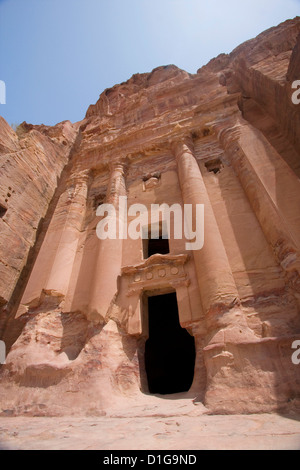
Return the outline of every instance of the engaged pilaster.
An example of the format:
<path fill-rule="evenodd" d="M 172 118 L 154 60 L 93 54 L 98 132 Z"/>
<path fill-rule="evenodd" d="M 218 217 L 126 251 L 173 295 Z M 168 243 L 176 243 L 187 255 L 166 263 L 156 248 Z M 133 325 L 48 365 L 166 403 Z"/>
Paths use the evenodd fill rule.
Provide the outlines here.
<path fill-rule="evenodd" d="M 59 302 L 63 301 L 67 294 L 81 231 L 85 216 L 89 181 L 89 170 L 85 170 L 74 174 L 68 179 L 65 190 L 60 197 L 56 208 L 29 280 L 21 301 L 17 316 L 23 313 L 32 306 L 37 306 L 43 299 L 44 294 L 57 298 Z"/>
<path fill-rule="evenodd" d="M 58 246 L 46 286 L 46 290 L 57 292 L 65 296 L 67 293 L 77 249 L 80 232 L 83 224 L 86 211 L 89 177 L 89 171 L 86 170 L 75 174 L 70 178 L 67 191 L 64 197 L 68 199 L 65 202 L 68 208 L 66 219 L 62 230 Z"/>
<path fill-rule="evenodd" d="M 178 173 L 184 204 L 192 204 L 193 209 L 199 204 L 204 204 L 204 245 L 202 249 L 193 251 L 193 253 L 201 297 L 204 310 L 207 313 L 212 306 L 223 304 L 225 306 L 232 305 L 238 297 L 238 293 L 221 236 L 203 179 L 200 169 L 193 153 L 192 144 L 191 140 L 180 141 L 173 145 L 175 155 L 178 169 Z"/>
<path fill-rule="evenodd" d="M 265 235 L 272 247 L 277 260 L 286 272 L 292 286 L 296 291 L 300 292 L 300 184 L 299 179 L 261 133 L 239 117 L 234 126 L 224 128 L 219 131 L 219 139 L 240 181 Z"/>
<path fill-rule="evenodd" d="M 111 204 L 114 208 L 114 212 L 110 216 L 117 229 L 115 239 L 108 238 L 99 240 L 94 273 L 91 289 L 88 316 L 94 320 L 103 320 L 106 316 L 110 305 L 117 291 L 117 279 L 121 272 L 122 254 L 123 241 L 119 235 L 123 231 L 124 227 L 119 227 L 119 224 L 124 224 L 123 215 L 120 211 L 119 196 L 126 196 L 126 186 L 125 177 L 126 165 L 125 161 L 111 163 L 110 170 L 110 174 L 106 198 L 106 203 Z"/>

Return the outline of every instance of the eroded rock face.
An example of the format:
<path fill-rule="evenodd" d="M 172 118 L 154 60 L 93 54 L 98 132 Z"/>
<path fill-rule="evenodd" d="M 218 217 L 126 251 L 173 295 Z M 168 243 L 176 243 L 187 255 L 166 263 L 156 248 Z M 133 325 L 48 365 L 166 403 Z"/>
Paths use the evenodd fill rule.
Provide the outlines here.
<path fill-rule="evenodd" d="M 1 372 L 2 387 L 0 391 L 2 414 L 62 415 L 67 414 L 102 414 L 140 400 L 148 390 L 144 358 L 145 344 L 149 334 L 147 297 L 176 292 L 180 325 L 194 336 L 196 356 L 194 378 L 186 397 L 202 403 L 213 413 L 248 413 L 300 407 L 300 365 L 292 363 L 293 342 L 300 339 L 300 165 L 300 107 L 291 102 L 292 84 L 297 78 L 299 47 L 300 19 L 295 18 L 265 32 L 240 46 L 229 55 L 221 54 L 192 76 L 173 65 L 158 68 L 147 74 L 136 74 L 128 81 L 103 92 L 96 104 L 90 106 L 83 121 L 74 125 L 67 121 L 52 127 L 23 124 L 17 135 L 2 119 L 0 129 L 0 149 L 4 164 L 0 180 L 5 212 L 1 221 L 1 263 L 0 292 L 3 309 L 1 318 L 4 340 L 12 346 Z M 125 232 L 132 218 L 125 219 L 118 200 L 127 197 L 128 207 L 139 202 L 150 210 L 153 204 L 204 204 L 204 245 L 199 249 L 189 250 L 184 240 L 169 233 L 169 252 L 149 254 L 146 240 L 132 238 L 99 240 L 95 231 L 100 218 L 96 214 L 97 206 L 106 202 L 113 206 Z M 140 221 L 146 233 L 150 222 L 144 214 Z M 35 237 L 40 223 L 40 236 Z"/>
<path fill-rule="evenodd" d="M 0 270 L 0 304 L 5 306 L 10 300 L 23 269 L 26 265 L 30 251 L 36 242 L 36 236 L 41 220 L 45 217 L 51 200 L 57 187 L 57 183 L 62 171 L 68 160 L 70 152 L 77 134 L 77 126 L 72 125 L 69 121 L 63 122 L 51 128 L 44 126 L 34 126 L 24 123 L 18 127 L 18 136 L 1 117 L 0 126 L 1 190 L 0 195 L 1 219 Z M 2 328 L 6 318 L 5 312 L 1 317 L 0 324 Z"/>

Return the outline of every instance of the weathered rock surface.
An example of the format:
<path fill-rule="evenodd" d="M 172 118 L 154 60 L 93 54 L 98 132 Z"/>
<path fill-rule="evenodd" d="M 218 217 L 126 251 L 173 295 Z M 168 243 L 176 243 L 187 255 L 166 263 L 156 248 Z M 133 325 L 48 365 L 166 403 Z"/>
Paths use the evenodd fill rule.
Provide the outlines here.
<path fill-rule="evenodd" d="M 0 126 L 0 156 L 1 160 L 0 199 L 1 207 L 7 211 L 1 218 L 0 271 L 0 301 L 2 305 L 9 301 L 23 269 L 26 264 L 30 250 L 36 241 L 36 236 L 41 220 L 45 216 L 57 185 L 58 179 L 69 158 L 70 151 L 77 133 L 76 126 L 72 125 L 69 121 L 63 122 L 51 128 L 44 126 L 35 126 L 24 123 L 18 127 L 19 137 L 1 117 Z"/>
<path fill-rule="evenodd" d="M 229 55 L 222 54 L 192 75 L 172 65 L 157 68 L 147 74 L 137 74 L 125 83 L 104 91 L 95 105 L 90 106 L 84 119 L 75 125 L 66 121 L 53 127 L 24 125 L 17 136 L 4 121 L 0 122 L 0 149 L 4 164 L 0 182 L 6 212 L 1 220 L 0 291 L 2 306 L 3 339 L 12 346 L 1 372 L 0 406 L 3 414 L 46 416 L 71 415 L 99 415 L 149 398 L 144 358 L 145 344 L 148 334 L 147 296 L 176 292 L 180 324 L 195 338 L 196 359 L 193 384 L 184 397 L 204 405 L 211 413 L 253 413 L 296 408 L 300 406 L 300 366 L 292 362 L 292 342 L 300 339 L 300 106 L 292 103 L 292 83 L 298 71 L 300 19 L 295 18 L 267 31 L 238 47 Z M 98 240 L 96 207 L 103 202 L 110 202 L 119 214 L 118 196 L 127 196 L 129 205 L 140 202 L 150 209 L 151 204 L 204 204 L 204 245 L 200 250 L 188 251 L 184 240 L 169 236 L 170 253 L 145 256 L 145 245 L 141 239 Z M 141 223 L 146 230 L 149 222 L 144 218 Z M 40 223 L 40 236 L 35 237 Z"/>

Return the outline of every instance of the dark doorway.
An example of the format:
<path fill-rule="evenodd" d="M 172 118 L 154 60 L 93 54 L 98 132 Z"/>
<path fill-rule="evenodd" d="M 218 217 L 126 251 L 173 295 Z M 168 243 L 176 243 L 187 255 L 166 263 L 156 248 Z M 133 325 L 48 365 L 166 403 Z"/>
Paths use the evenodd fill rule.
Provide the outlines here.
<path fill-rule="evenodd" d="M 176 293 L 168 294 L 150 297 L 148 299 L 149 337 L 145 345 L 145 365 L 148 382 L 149 393 L 169 394 L 183 392 L 189 390 L 192 384 L 194 374 L 195 356 L 195 346 L 194 339 L 185 329 L 180 326 L 178 312 Z"/>

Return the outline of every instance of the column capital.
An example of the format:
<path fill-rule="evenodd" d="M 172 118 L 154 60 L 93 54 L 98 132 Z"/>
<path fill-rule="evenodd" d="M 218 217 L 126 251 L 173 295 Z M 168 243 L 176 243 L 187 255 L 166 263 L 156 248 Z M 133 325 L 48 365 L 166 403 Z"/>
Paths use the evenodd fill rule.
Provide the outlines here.
<path fill-rule="evenodd" d="M 239 115 L 238 117 L 233 123 L 232 119 L 231 122 L 224 123 L 222 126 L 218 126 L 217 132 L 218 138 L 218 139 L 223 147 L 224 148 L 226 148 L 239 140 L 243 126 L 248 125 L 250 124 L 245 121 Z"/>
<path fill-rule="evenodd" d="M 123 157 L 119 159 L 118 160 L 110 162 L 109 165 L 109 169 L 111 176 L 113 173 L 114 172 L 118 172 L 124 176 L 126 173 L 129 165 L 127 157 Z"/>
<path fill-rule="evenodd" d="M 170 139 L 170 147 L 176 158 L 180 158 L 183 154 L 187 152 L 192 154 L 193 156 L 194 154 L 194 145 L 193 140 L 191 134 L 189 134 L 184 136 L 172 139 Z"/>
<path fill-rule="evenodd" d="M 106 198 L 106 201 L 110 203 L 117 204 L 119 196 L 126 195 L 126 184 L 125 179 L 128 163 L 126 158 L 122 158 L 116 161 L 112 161 L 109 166 L 110 172 L 109 180 Z"/>
<path fill-rule="evenodd" d="M 74 172 L 68 177 L 67 184 L 68 187 L 76 186 L 79 184 L 87 184 L 90 178 L 91 174 L 91 170 L 90 169 L 86 169 L 84 170 L 76 171 Z"/>

